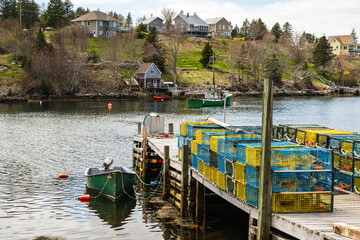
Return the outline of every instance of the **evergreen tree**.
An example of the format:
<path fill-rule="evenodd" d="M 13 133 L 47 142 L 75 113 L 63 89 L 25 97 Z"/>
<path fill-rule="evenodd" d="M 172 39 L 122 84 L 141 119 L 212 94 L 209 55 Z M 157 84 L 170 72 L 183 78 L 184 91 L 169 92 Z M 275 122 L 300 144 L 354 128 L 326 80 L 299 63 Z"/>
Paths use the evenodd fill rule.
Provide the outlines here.
<path fill-rule="evenodd" d="M 60 27 L 65 25 L 70 22 L 70 21 L 75 15 L 75 14 L 72 10 L 73 5 L 69 0 L 65 0 L 64 2 L 61 0 L 50 0 L 46 11 L 44 14 L 44 19 L 43 26 L 56 27 Z"/>
<path fill-rule="evenodd" d="M 44 35 L 40 27 L 39 29 L 35 43 L 35 49 L 38 51 L 46 50 L 50 52 L 53 48 L 52 44 L 47 43 Z"/>
<path fill-rule="evenodd" d="M 39 17 L 38 19 L 40 6 L 33 0 L 22 0 L 22 22 L 25 28 L 29 29 L 34 23 L 39 21 Z M 18 1 L 18 9 L 20 12 L 20 4 Z"/>
<path fill-rule="evenodd" d="M 357 42 L 357 38 L 358 40 L 356 33 L 355 28 L 353 28 L 351 34 L 353 37 L 356 44 Z"/>
<path fill-rule="evenodd" d="M 132 17 L 130 11 L 127 16 L 125 21 L 125 25 L 128 27 L 131 27 L 133 23 Z"/>
<path fill-rule="evenodd" d="M 0 17 L 3 19 L 13 18 L 17 18 L 18 16 L 16 8 L 17 5 L 16 0 L 0 0 Z"/>
<path fill-rule="evenodd" d="M 325 71 L 325 66 L 330 62 L 331 62 L 334 57 L 334 55 L 332 52 L 332 48 L 330 44 L 327 40 L 325 36 L 322 36 L 319 40 L 315 47 L 313 54 L 313 60 L 316 67 L 322 67 L 322 71 L 324 75 Z"/>
<path fill-rule="evenodd" d="M 259 40 L 263 39 L 263 37 L 267 32 L 267 28 L 263 21 L 259 18 L 258 20 L 253 19 L 250 25 L 249 29 L 249 33 L 250 39 L 255 40 Z"/>
<path fill-rule="evenodd" d="M 279 23 L 277 22 L 278 23 L 274 23 L 276 24 L 272 27 L 271 32 L 275 37 L 277 43 L 277 40 L 281 37 L 282 33 L 281 27 Z"/>
<path fill-rule="evenodd" d="M 147 25 L 142 23 L 141 23 L 137 26 L 136 31 L 136 38 L 140 39 L 144 39 L 145 37 L 144 31 L 145 33 L 147 30 Z"/>
<path fill-rule="evenodd" d="M 283 26 L 283 34 L 286 34 L 292 36 L 293 31 L 292 26 L 289 22 L 286 22 Z"/>
<path fill-rule="evenodd" d="M 313 34 L 308 33 L 304 32 L 303 31 L 303 36 L 307 42 L 311 43 L 315 43 L 317 40 L 316 36 Z"/>
<path fill-rule="evenodd" d="M 265 65 L 264 76 L 268 78 L 274 82 L 274 84 L 280 84 L 282 79 L 282 69 L 280 61 L 276 55 L 277 54 L 272 54 L 272 56 L 268 59 L 267 60 Z"/>
<path fill-rule="evenodd" d="M 240 37 L 244 38 L 248 38 L 246 39 L 250 38 L 250 23 L 247 18 L 243 21 L 242 27 L 240 29 Z"/>
<path fill-rule="evenodd" d="M 232 28 L 231 37 L 233 38 L 237 36 L 239 34 L 240 30 L 238 26 L 237 27 L 237 23 L 233 29 Z"/>
<path fill-rule="evenodd" d="M 202 58 L 201 56 L 200 62 L 205 69 L 209 64 L 210 64 L 212 55 L 213 55 L 213 49 L 211 45 L 207 42 L 204 47 L 201 53 Z"/>
<path fill-rule="evenodd" d="M 155 43 L 157 38 L 157 33 L 156 26 L 155 28 L 154 26 L 150 28 L 150 31 L 146 38 L 146 42 L 153 43 Z"/>
<path fill-rule="evenodd" d="M 78 7 L 75 12 L 75 16 L 80 16 L 85 15 L 85 14 L 90 12 L 90 11 L 87 7 L 86 11 L 83 7 Z"/>

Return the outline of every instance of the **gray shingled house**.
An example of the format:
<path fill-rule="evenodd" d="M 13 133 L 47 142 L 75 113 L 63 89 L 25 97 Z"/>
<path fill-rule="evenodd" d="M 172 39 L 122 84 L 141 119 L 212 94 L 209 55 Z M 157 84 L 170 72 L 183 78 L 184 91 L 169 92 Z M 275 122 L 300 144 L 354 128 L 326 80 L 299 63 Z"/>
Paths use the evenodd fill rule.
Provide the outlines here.
<path fill-rule="evenodd" d="M 142 23 L 147 25 L 147 31 L 151 31 L 150 30 L 151 27 L 155 27 L 158 32 L 162 32 L 163 28 L 163 20 L 161 18 L 157 17 L 152 17 L 148 18 L 141 22 Z"/>
<path fill-rule="evenodd" d="M 184 30 L 188 36 L 199 37 L 208 37 L 209 31 L 209 27 L 207 23 L 199 17 L 195 12 L 193 16 L 190 16 L 188 12 L 187 15 L 181 14 L 177 15 L 175 18 L 175 26 Z"/>
<path fill-rule="evenodd" d="M 118 30 L 120 30 L 120 21 L 102 12 L 98 11 L 93 11 L 89 13 L 88 13 L 77 18 L 71 21 L 79 25 L 86 26 L 89 30 L 91 33 L 93 37 L 101 37 L 105 38 L 113 36 L 115 36 Z"/>
<path fill-rule="evenodd" d="M 140 67 L 135 74 L 135 77 L 139 84 L 141 89 L 148 90 L 153 90 L 160 89 L 161 87 L 161 75 L 162 73 L 154 63 L 143 63 Z"/>

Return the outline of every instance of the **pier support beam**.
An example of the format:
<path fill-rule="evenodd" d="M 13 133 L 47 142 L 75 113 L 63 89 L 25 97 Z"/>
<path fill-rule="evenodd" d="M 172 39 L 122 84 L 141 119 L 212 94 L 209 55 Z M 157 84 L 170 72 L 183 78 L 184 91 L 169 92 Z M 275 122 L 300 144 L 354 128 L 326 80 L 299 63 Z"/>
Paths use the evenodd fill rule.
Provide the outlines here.
<path fill-rule="evenodd" d="M 163 162 L 164 160 L 163 173 L 163 191 L 162 198 L 163 200 L 167 200 L 167 199 L 170 194 L 170 178 L 169 169 L 170 165 L 169 150 L 169 146 L 164 146 L 164 157 Z"/>
<path fill-rule="evenodd" d="M 173 123 L 169 123 L 168 128 L 168 132 L 169 134 L 173 134 L 174 133 L 173 128 Z"/>
<path fill-rule="evenodd" d="M 199 226 L 204 226 L 205 220 L 205 188 L 203 184 L 198 181 L 196 181 L 196 205 L 195 212 L 196 224 Z"/>
<path fill-rule="evenodd" d="M 143 182 L 148 183 L 147 174 L 147 146 L 146 131 L 147 131 L 146 127 L 143 127 L 142 132 L 142 166 L 141 179 L 142 177 Z M 145 188 L 146 186 L 144 185 L 143 187 Z"/>
<path fill-rule="evenodd" d="M 182 149 L 183 153 L 183 157 L 181 167 L 181 206 L 180 211 L 181 217 L 185 217 L 187 214 L 187 207 L 188 203 L 187 199 L 188 187 L 188 160 L 189 152 L 188 145 L 184 144 Z"/>
<path fill-rule="evenodd" d="M 141 134 L 141 123 L 138 123 L 138 134 Z"/>
<path fill-rule="evenodd" d="M 272 206 L 272 189 L 271 166 L 271 150 L 272 128 L 273 97 L 273 81 L 271 77 L 265 77 L 264 84 L 263 106 L 262 125 L 261 150 L 262 150 L 260 168 L 260 172 L 259 183 L 260 181 L 258 200 L 258 213 L 257 236 L 257 240 L 266 240 L 270 239 L 271 218 Z M 270 71 L 270 76 L 272 76 Z"/>

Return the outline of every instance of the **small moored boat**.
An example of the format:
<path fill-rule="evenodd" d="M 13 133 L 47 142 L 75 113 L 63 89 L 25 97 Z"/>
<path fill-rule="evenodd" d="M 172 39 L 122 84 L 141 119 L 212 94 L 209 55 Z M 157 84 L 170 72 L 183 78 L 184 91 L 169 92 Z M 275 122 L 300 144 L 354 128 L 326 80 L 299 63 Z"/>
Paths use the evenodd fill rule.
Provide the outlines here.
<path fill-rule="evenodd" d="M 102 195 L 110 199 L 115 200 L 125 194 L 132 192 L 136 173 L 123 166 L 110 168 L 110 166 L 113 162 L 112 159 L 107 158 L 103 164 L 105 169 L 93 168 L 89 168 L 85 171 L 86 185 L 89 188 L 94 190 L 98 192 Z"/>
<path fill-rule="evenodd" d="M 189 99 L 188 102 L 188 106 L 191 107 L 201 107 L 220 106 L 224 106 L 224 101 L 226 101 L 226 106 L 230 106 L 232 97 L 232 95 L 229 91 L 225 90 L 213 89 L 209 89 L 211 90 L 205 91 L 205 95 L 204 98 L 200 99 Z"/>
<path fill-rule="evenodd" d="M 167 100 L 171 98 L 168 96 L 153 96 L 154 100 Z"/>

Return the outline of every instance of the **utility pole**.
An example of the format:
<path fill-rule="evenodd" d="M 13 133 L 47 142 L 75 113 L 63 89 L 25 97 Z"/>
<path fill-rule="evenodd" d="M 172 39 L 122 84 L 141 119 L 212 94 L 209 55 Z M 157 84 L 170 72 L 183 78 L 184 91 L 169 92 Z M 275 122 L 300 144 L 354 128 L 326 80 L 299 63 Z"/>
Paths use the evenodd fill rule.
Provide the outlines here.
<path fill-rule="evenodd" d="M 215 87 L 215 79 L 214 68 L 215 60 L 214 51 L 212 51 L 212 58 L 213 72 L 213 87 Z"/>
<path fill-rule="evenodd" d="M 22 0 L 20 0 L 20 26 L 22 30 Z"/>

